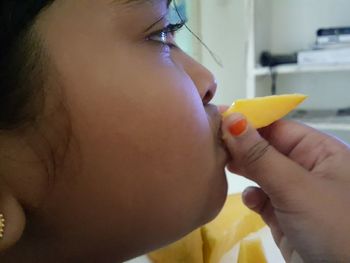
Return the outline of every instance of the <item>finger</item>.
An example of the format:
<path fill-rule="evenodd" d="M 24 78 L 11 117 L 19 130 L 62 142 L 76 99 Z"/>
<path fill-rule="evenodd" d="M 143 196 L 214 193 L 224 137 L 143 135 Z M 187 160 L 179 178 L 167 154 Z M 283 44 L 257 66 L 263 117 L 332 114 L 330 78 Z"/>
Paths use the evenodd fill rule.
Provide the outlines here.
<path fill-rule="evenodd" d="M 290 245 L 280 227 L 272 205 L 270 200 L 266 194 L 260 188 L 254 187 L 249 187 L 242 193 L 242 198 L 245 205 L 256 213 L 260 214 L 265 223 L 270 227 L 271 233 L 276 244 L 279 248 L 286 262 L 295 262 L 291 259 L 295 257 L 294 253 L 295 253 L 294 247 Z"/>
<path fill-rule="evenodd" d="M 303 124 L 297 122 L 281 120 L 274 123 L 269 126 L 259 129 L 259 132 L 263 138 L 264 138 L 280 152 L 286 155 L 288 155 L 294 148 L 298 144 L 311 133 L 318 134 L 318 131 L 310 127 Z"/>
<path fill-rule="evenodd" d="M 330 136 L 298 122 L 288 121 L 279 121 L 263 129 L 259 130 L 260 134 L 273 146 L 280 152 L 287 156 L 303 167 L 307 170 L 312 171 L 317 165 L 321 163 L 330 156 L 339 155 L 347 151 L 347 146 L 334 138 Z"/>
<path fill-rule="evenodd" d="M 288 196 L 297 190 L 305 188 L 307 177 L 307 171 L 302 167 L 279 152 L 264 139 L 260 135 L 255 129 L 250 126 L 242 115 L 235 113 L 223 119 L 222 129 L 223 131 L 223 138 L 229 151 L 232 156 L 232 160 L 229 165 L 239 171 L 240 174 L 254 181 L 263 188 L 270 198 L 280 198 Z"/>
<path fill-rule="evenodd" d="M 271 230 L 274 239 L 277 245 L 283 237 L 283 234 L 281 230 L 276 217 L 270 200 L 266 193 L 261 189 L 257 187 L 249 187 L 243 192 L 242 197 L 243 203 L 250 209 L 259 214 L 267 225 L 268 225 Z"/>

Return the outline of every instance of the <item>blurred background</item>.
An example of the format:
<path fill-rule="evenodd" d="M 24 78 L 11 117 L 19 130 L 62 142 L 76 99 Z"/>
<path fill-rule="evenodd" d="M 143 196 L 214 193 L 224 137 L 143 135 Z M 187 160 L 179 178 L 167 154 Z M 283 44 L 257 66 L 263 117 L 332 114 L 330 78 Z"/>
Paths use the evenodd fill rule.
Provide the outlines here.
<path fill-rule="evenodd" d="M 230 105 L 234 100 L 241 98 L 290 93 L 303 93 L 309 96 L 308 100 L 288 117 L 305 123 L 334 136 L 350 144 L 350 14 L 350 0 L 177 0 L 176 4 L 182 16 L 188 19 L 187 25 L 193 33 L 185 28 L 177 34 L 177 42 L 181 48 L 214 73 L 218 82 L 218 90 L 213 103 Z M 241 192 L 244 188 L 252 183 L 237 176 L 228 174 L 230 193 Z M 271 244 L 273 251 L 270 262 L 283 262 Z M 204 45 L 192 34 L 194 33 L 203 41 Z"/>
<path fill-rule="evenodd" d="M 177 35 L 177 42 L 184 50 L 214 73 L 218 82 L 218 91 L 212 103 L 230 105 L 235 99 L 289 93 L 304 93 L 310 97 L 295 111 L 289 117 L 305 123 L 334 136 L 350 144 L 350 17 L 347 12 L 350 8 L 350 1 L 346 0 L 176 0 L 176 4 L 185 14 L 188 20 L 187 26 L 203 41 L 205 45 L 201 44 L 195 36 L 185 28 Z M 235 177 L 230 185 L 230 192 L 240 191 L 250 183 L 240 178 Z M 207 46 L 214 55 L 209 52 Z"/>
<path fill-rule="evenodd" d="M 245 2 L 242 0 L 177 0 L 177 6 L 185 5 L 188 21 L 187 25 L 208 47 L 215 55 L 222 65 L 221 67 L 203 44 L 185 28 L 177 34 L 177 43 L 189 54 L 213 72 L 217 79 L 219 84 L 218 92 L 213 103 L 227 104 L 231 104 L 234 98 L 241 98 L 246 96 L 245 81 L 245 77 L 246 31 L 247 33 L 244 11 Z"/>

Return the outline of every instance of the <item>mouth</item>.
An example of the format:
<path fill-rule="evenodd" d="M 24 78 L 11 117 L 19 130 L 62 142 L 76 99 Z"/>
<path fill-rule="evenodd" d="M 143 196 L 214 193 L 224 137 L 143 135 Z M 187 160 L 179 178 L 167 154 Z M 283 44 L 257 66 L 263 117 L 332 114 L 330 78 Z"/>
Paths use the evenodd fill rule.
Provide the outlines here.
<path fill-rule="evenodd" d="M 209 104 L 205 106 L 205 110 L 207 114 L 210 125 L 213 132 L 214 140 L 218 145 L 221 151 L 222 151 L 226 158 L 226 163 L 229 159 L 229 156 L 227 148 L 222 138 L 222 131 L 221 127 L 222 121 L 222 117 L 220 112 L 217 106 L 210 104 Z"/>
<path fill-rule="evenodd" d="M 221 125 L 222 119 L 221 115 L 217 106 L 210 104 L 209 104 L 205 106 L 205 110 L 207 114 L 209 121 L 211 127 L 214 133 L 214 135 L 221 135 L 218 133 L 221 133 Z"/>

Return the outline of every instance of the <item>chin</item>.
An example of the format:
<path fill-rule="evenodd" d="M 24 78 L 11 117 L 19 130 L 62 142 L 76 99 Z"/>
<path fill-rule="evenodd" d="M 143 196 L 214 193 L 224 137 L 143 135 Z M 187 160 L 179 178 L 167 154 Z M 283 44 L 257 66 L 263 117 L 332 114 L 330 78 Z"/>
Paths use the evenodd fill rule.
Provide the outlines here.
<path fill-rule="evenodd" d="M 227 197 L 228 189 L 228 185 L 224 168 L 223 167 L 222 172 L 218 173 L 217 172 L 215 176 L 217 179 L 213 183 L 209 191 L 210 191 L 206 199 L 206 202 L 203 213 L 204 215 L 202 224 L 205 224 L 213 220 L 219 213 L 223 207 Z"/>

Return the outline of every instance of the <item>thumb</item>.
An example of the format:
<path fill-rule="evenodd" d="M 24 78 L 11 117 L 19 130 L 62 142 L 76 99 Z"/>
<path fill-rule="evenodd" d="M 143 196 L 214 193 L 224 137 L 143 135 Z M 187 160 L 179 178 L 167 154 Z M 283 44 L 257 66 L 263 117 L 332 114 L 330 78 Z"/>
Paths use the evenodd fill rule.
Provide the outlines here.
<path fill-rule="evenodd" d="M 268 195 L 272 199 L 284 197 L 290 198 L 290 194 L 295 194 L 300 189 L 305 189 L 309 176 L 306 176 L 308 172 L 302 167 L 279 152 L 264 139 L 260 135 L 247 121 L 243 115 L 235 113 L 223 119 L 222 129 L 224 141 L 231 155 L 232 159 L 228 165 L 228 169 L 232 172 L 242 175 L 247 178 L 256 182 Z"/>

